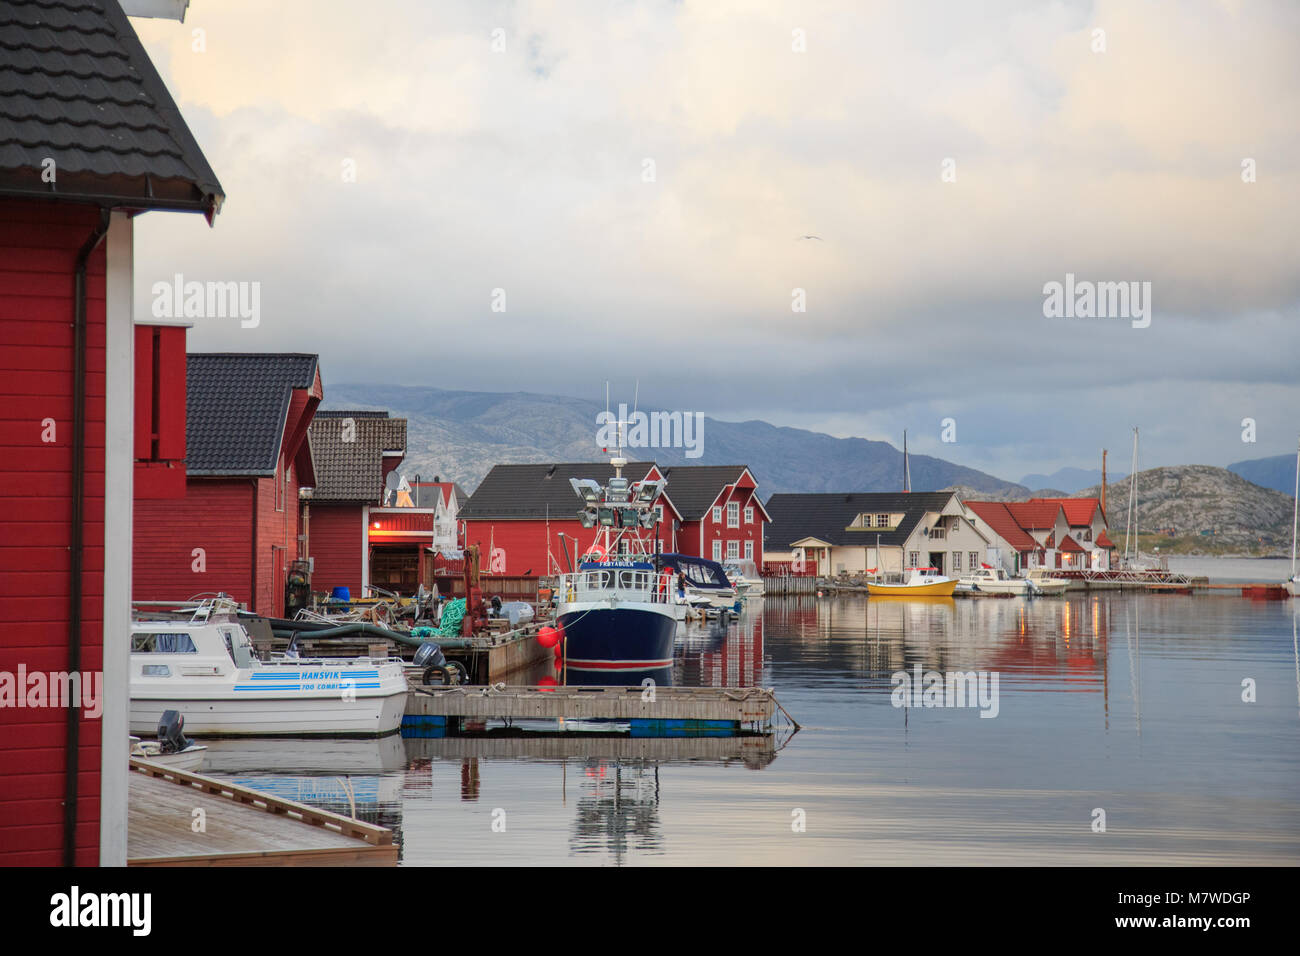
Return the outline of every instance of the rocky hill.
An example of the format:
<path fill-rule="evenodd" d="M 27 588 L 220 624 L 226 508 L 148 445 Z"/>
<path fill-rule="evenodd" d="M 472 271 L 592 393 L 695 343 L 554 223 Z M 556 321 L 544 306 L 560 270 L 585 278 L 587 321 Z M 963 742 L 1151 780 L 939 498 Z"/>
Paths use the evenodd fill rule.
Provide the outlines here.
<path fill-rule="evenodd" d="M 1144 533 L 1172 530 L 1177 538 L 1202 538 L 1207 550 L 1220 551 L 1227 547 L 1245 550 L 1281 550 L 1290 546 L 1294 501 L 1290 495 L 1253 484 L 1229 470 L 1200 464 L 1141 470 L 1137 476 L 1135 509 L 1138 529 Z M 1125 529 L 1129 495 L 1128 479 L 1107 484 L 1108 514 L 1112 540 Z M 1099 497 L 1100 484 L 1078 492 L 1080 497 Z"/>

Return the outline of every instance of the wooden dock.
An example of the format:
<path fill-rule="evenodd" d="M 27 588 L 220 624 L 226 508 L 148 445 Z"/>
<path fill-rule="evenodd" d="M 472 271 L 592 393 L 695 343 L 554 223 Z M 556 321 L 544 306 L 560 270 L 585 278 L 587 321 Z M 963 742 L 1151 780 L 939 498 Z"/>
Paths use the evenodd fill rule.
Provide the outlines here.
<path fill-rule="evenodd" d="M 394 865 L 398 855 L 391 830 L 206 776 L 177 770 L 145 760 L 130 760 L 128 807 L 128 866 L 321 866 Z"/>
<path fill-rule="evenodd" d="M 639 687 L 599 687 L 565 686 L 550 687 L 509 686 L 499 685 L 413 689 L 408 697 L 404 726 L 430 716 L 457 720 L 516 719 L 593 719 L 623 721 L 685 721 L 699 724 L 762 727 L 770 726 L 779 705 L 771 688 L 734 688 L 657 687 L 652 691 Z"/>

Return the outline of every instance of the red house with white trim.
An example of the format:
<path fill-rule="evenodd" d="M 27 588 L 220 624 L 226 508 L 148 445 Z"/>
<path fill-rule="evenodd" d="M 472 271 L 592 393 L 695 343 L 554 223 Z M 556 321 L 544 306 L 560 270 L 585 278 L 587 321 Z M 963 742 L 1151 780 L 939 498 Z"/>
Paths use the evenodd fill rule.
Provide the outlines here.
<path fill-rule="evenodd" d="M 155 209 L 201 213 L 212 222 L 225 194 L 116 0 L 87 0 L 73 8 L 53 0 L 33 0 L 0 9 L 0 343 L 0 643 L 0 863 L 7 865 L 123 865 L 126 860 L 128 700 L 132 517 L 137 417 L 132 397 L 137 337 L 133 324 L 133 216 Z M 97 705 L 80 696 L 29 695 L 40 683 L 73 673 L 101 676 Z M 142 460 L 158 473 L 168 468 L 162 447 Z"/>
<path fill-rule="evenodd" d="M 682 524 L 675 537 L 677 551 L 722 562 L 737 560 L 750 560 L 760 567 L 763 560 L 764 527 L 771 519 L 757 495 L 757 482 L 746 465 L 686 466 L 677 465 L 665 469 L 666 492 L 682 516 Z"/>

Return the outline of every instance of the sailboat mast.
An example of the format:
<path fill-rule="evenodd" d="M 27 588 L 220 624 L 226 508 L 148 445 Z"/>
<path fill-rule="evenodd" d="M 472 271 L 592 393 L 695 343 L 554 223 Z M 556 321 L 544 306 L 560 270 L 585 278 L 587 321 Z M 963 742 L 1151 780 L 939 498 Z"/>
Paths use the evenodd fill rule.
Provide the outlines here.
<path fill-rule="evenodd" d="M 1135 518 L 1135 487 L 1137 468 L 1138 436 L 1138 428 L 1134 426 L 1134 436 L 1132 460 L 1130 475 L 1130 491 L 1126 521 L 1124 557 L 1124 562 L 1127 563 L 1129 559 L 1129 550 L 1130 530 L 1133 530 L 1134 546 L 1134 551 L 1137 552 L 1136 535 L 1136 528 L 1133 527 Z"/>
<path fill-rule="evenodd" d="M 905 429 L 904 434 L 903 465 L 903 492 L 910 492 L 910 467 L 907 444 L 907 433 Z"/>
<path fill-rule="evenodd" d="M 1297 538 L 1297 527 L 1300 523 L 1300 443 L 1298 443 L 1296 474 L 1295 499 L 1293 503 L 1293 537 L 1291 559 L 1291 570 L 1292 578 L 1296 578 Z"/>

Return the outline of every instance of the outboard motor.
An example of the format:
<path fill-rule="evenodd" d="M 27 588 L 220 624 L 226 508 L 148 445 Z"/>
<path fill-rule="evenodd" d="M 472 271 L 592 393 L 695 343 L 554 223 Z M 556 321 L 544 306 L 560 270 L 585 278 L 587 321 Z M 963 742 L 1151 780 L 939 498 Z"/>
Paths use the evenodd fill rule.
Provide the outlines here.
<path fill-rule="evenodd" d="M 179 753 L 192 745 L 192 741 L 183 736 L 183 716 L 176 710 L 170 709 L 163 712 L 160 719 L 157 731 L 158 740 L 163 754 Z"/>
<path fill-rule="evenodd" d="M 444 685 L 463 684 L 467 682 L 468 675 L 464 666 L 456 661 L 447 661 L 439 645 L 432 641 L 423 641 L 412 659 L 413 666 L 423 668 L 422 680 L 425 685 L 437 683 Z"/>

